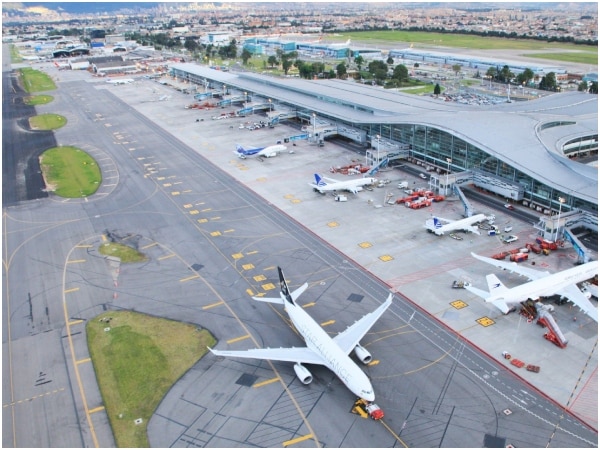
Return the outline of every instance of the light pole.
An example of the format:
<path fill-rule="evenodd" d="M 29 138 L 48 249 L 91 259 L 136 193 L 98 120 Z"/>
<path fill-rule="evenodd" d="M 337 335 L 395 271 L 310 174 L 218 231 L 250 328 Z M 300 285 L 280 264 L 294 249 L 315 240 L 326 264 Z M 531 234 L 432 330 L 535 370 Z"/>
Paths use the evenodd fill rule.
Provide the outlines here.
<path fill-rule="evenodd" d="M 380 160 L 380 135 L 376 135 L 377 141 L 377 164 L 379 164 Z"/>
<path fill-rule="evenodd" d="M 246 107 L 247 101 L 247 93 L 245 90 L 244 95 L 244 108 Z"/>
<path fill-rule="evenodd" d="M 562 205 L 565 201 L 566 200 L 562 197 L 558 197 L 559 205 L 559 210 L 557 223 L 556 230 L 556 236 L 554 240 L 556 242 L 558 239 L 559 230 L 560 226 L 560 218 Z"/>
<path fill-rule="evenodd" d="M 448 162 L 448 167 L 447 171 L 445 187 L 444 193 L 446 193 L 443 195 L 448 195 L 447 193 L 449 178 L 450 169 L 450 165 L 452 161 L 451 158 L 446 158 L 447 164 Z"/>
<path fill-rule="evenodd" d="M 269 112 L 272 112 L 272 107 L 271 109 L 272 104 L 272 100 L 270 98 L 268 99 L 269 105 Z"/>
<path fill-rule="evenodd" d="M 316 115 L 313 111 L 312 115 L 313 129 L 313 138 L 315 142 L 316 143 L 317 143 L 316 132 Z"/>

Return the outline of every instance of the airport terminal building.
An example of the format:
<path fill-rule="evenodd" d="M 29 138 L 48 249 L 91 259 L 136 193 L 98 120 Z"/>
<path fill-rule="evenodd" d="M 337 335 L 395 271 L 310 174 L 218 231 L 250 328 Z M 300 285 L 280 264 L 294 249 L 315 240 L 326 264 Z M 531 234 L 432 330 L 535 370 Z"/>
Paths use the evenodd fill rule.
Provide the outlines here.
<path fill-rule="evenodd" d="M 580 162 L 587 157 L 598 155 L 598 100 L 596 95 L 578 92 L 552 94 L 535 100 L 483 104 L 451 102 L 429 96 L 415 96 L 344 80 L 304 80 L 296 78 L 283 78 L 244 72 L 225 72 L 190 63 L 172 64 L 169 74 L 179 81 L 197 85 L 197 94 L 220 93 L 221 105 L 239 106 L 238 114 L 250 114 L 259 110 L 266 111 L 271 126 L 284 119 L 298 120 L 308 135 L 303 137 L 320 143 L 325 138 L 342 138 L 364 147 L 372 162 L 388 157 L 390 161 L 405 160 L 422 165 L 433 172 L 429 185 L 443 193 L 454 185 L 471 184 L 501 195 L 507 200 L 525 205 L 550 216 L 557 212 L 582 211 L 586 228 L 598 230 L 598 167 Z"/>

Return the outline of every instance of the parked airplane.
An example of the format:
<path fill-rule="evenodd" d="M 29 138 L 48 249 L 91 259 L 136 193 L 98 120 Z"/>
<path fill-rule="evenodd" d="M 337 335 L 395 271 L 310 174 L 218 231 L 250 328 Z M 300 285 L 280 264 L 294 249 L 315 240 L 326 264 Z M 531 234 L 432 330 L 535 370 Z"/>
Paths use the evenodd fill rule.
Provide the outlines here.
<path fill-rule="evenodd" d="M 318 174 L 314 174 L 315 182 L 309 184 L 314 190 L 323 194 L 328 191 L 332 191 L 345 190 L 356 194 L 361 191 L 363 186 L 367 185 L 371 185 L 375 183 L 376 179 L 372 177 L 357 178 L 345 181 L 339 181 L 331 178 L 323 177 Z"/>
<path fill-rule="evenodd" d="M 112 84 L 117 84 L 117 85 L 133 83 L 134 81 L 135 80 L 129 78 L 127 79 L 110 79 L 106 81 L 107 83 Z"/>
<path fill-rule="evenodd" d="M 372 402 L 375 397 L 372 385 L 368 377 L 348 355 L 353 349 L 356 355 L 364 364 L 368 364 L 372 359 L 371 354 L 358 343 L 372 326 L 392 303 L 392 293 L 388 296 L 387 300 L 372 312 L 367 314 L 333 338 L 314 321 L 302 307 L 296 303 L 297 298 L 308 288 L 307 282 L 294 291 L 290 293 L 282 271 L 278 266 L 280 285 L 280 298 L 269 298 L 253 297 L 254 300 L 275 303 L 283 305 L 294 327 L 307 343 L 305 347 L 251 349 L 246 351 L 220 351 L 209 348 L 212 353 L 219 356 L 272 360 L 290 362 L 294 363 L 294 370 L 297 376 L 303 384 L 309 384 L 313 379 L 312 375 L 302 363 L 323 365 L 333 371 L 347 387 L 354 394 L 367 401 Z"/>
<path fill-rule="evenodd" d="M 598 274 L 598 261 L 589 262 L 554 274 L 545 271 L 541 271 L 521 266 L 513 262 L 506 262 L 481 256 L 471 253 L 474 258 L 500 268 L 514 272 L 526 277 L 531 281 L 513 288 L 507 288 L 493 273 L 486 276 L 489 292 L 475 288 L 470 285 L 465 285 L 466 289 L 498 307 L 505 314 L 510 311 L 510 306 L 529 299 L 533 299 L 543 296 L 549 296 L 557 294 L 567 298 L 598 323 L 598 311 L 589 300 L 588 296 L 579 289 L 575 284 L 592 278 Z"/>
<path fill-rule="evenodd" d="M 435 217 L 428 219 L 425 223 L 425 228 L 429 231 L 438 235 L 442 235 L 446 232 L 461 230 L 472 232 L 479 235 L 480 233 L 477 227 L 472 224 L 486 220 L 493 220 L 495 216 L 487 216 L 483 214 L 479 214 L 459 220 L 452 220 Z"/>
<path fill-rule="evenodd" d="M 261 156 L 269 158 L 276 156 L 281 152 L 287 150 L 287 146 L 280 144 L 264 147 L 257 147 L 248 149 L 244 149 L 240 144 L 236 144 L 236 150 L 234 153 L 240 158 L 244 159 L 249 156 Z"/>

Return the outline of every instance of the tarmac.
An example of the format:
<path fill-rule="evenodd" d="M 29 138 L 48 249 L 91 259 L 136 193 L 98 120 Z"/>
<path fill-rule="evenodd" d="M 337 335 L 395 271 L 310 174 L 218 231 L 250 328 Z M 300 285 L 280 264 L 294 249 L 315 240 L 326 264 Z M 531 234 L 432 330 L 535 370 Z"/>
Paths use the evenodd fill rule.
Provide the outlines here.
<path fill-rule="evenodd" d="M 470 257 L 471 252 L 487 257 L 513 246 L 501 243 L 499 236 L 464 234 L 462 240 L 434 236 L 424 230 L 424 222 L 434 214 L 450 219 L 460 219 L 464 208 L 459 199 L 451 196 L 445 201 L 420 210 L 411 210 L 402 205 L 388 203 L 405 195 L 396 185 L 407 180 L 411 188 L 426 187 L 426 182 L 413 174 L 423 171 L 423 167 L 406 163 L 400 168 L 385 169 L 378 173 L 378 178 L 389 182 L 382 187 L 364 191 L 356 195 L 346 192 L 347 202 L 336 202 L 334 196 L 315 193 L 309 185 L 315 172 L 339 179 L 346 179 L 346 175 L 330 173 L 331 168 L 364 163 L 364 151 L 339 142 L 328 141 L 322 148 L 305 141 L 288 144 L 288 151 L 274 158 L 237 158 L 234 152 L 236 142 L 249 146 L 271 145 L 298 132 L 296 124 L 279 124 L 275 129 L 263 128 L 252 131 L 240 127 L 264 119 L 261 115 L 219 120 L 210 118 L 234 108 L 201 110 L 185 108 L 194 98 L 151 80 L 139 79 L 135 84 L 115 86 L 98 83 L 97 88 L 111 89 L 114 94 L 258 194 L 271 204 L 338 249 L 342 253 L 387 284 L 391 291 L 401 294 L 488 355 L 497 360 L 534 388 L 564 407 L 596 430 L 598 422 L 597 405 L 597 324 L 569 305 L 555 305 L 554 318 L 568 341 L 567 348 L 560 348 L 544 338 L 545 329 L 516 313 L 506 315 L 465 290 L 451 288 L 454 280 L 467 281 L 482 289 L 486 288 L 485 275 L 501 271 Z M 493 213 L 500 228 L 510 224 L 519 239 L 516 248 L 535 240 L 536 232 L 531 223 L 518 220 L 502 207 L 503 199 L 488 197 L 485 202 L 471 201 L 477 212 Z M 576 252 L 565 247 L 547 256 L 530 253 L 526 263 L 553 272 L 573 267 Z M 502 356 L 504 351 L 529 365 L 540 366 L 540 372 L 533 372 L 516 366 Z M 509 288 L 526 281 L 514 274 L 499 273 L 499 277 Z M 166 101 L 157 100 L 165 94 L 171 97 Z M 517 205 L 515 209 L 530 212 L 527 208 Z"/>
<path fill-rule="evenodd" d="M 346 175 L 329 173 L 331 168 L 364 162 L 364 150 L 336 141 L 326 141 L 324 148 L 302 140 L 288 146 L 288 152 L 269 159 L 238 159 L 234 153 L 236 143 L 251 146 L 270 145 L 300 131 L 294 123 L 281 123 L 275 129 L 263 128 L 251 131 L 239 126 L 265 119 L 261 115 L 212 121 L 212 116 L 234 109 L 205 110 L 185 109 L 194 98 L 155 81 L 139 78 L 131 85 L 110 85 L 85 73 L 60 72 L 52 66 L 41 68 L 62 81 L 87 80 L 91 89 L 108 89 L 115 95 L 263 198 L 270 204 L 337 249 L 349 260 L 353 261 L 442 324 L 498 362 L 545 396 L 563 407 L 596 431 L 598 423 L 597 350 L 598 324 L 568 305 L 555 305 L 554 317 L 568 341 L 567 348 L 560 348 L 543 338 L 545 330 L 516 313 L 505 315 L 465 290 L 451 288 L 454 280 L 466 281 L 482 289 L 486 287 L 485 276 L 495 272 L 509 288 L 526 281 L 515 274 L 506 274 L 471 257 L 471 252 L 488 257 L 511 246 L 503 244 L 498 236 L 462 234 L 463 240 L 454 240 L 447 236 L 438 237 L 426 232 L 424 222 L 434 214 L 450 219 L 461 219 L 463 210 L 460 200 L 454 197 L 420 210 L 413 210 L 389 202 L 405 195 L 396 185 L 406 180 L 411 188 L 426 187 L 426 182 L 417 176 L 425 168 L 407 163 L 401 167 L 381 170 L 377 176 L 388 183 L 355 195 L 346 193 L 347 202 L 336 202 L 334 196 L 317 194 L 309 185 L 315 172 L 344 180 Z M 482 200 L 470 200 L 477 212 L 493 213 L 500 228 L 510 224 L 519 239 L 517 248 L 535 239 L 537 233 L 530 221 L 520 220 L 502 207 L 503 200 L 486 195 Z M 548 256 L 531 254 L 526 264 L 553 272 L 573 267 L 576 252 L 565 247 Z M 514 358 L 541 368 L 538 373 L 511 364 Z M 532 211 L 516 204 L 517 213 Z M 502 357 L 504 351 L 512 356 L 511 361 Z"/>

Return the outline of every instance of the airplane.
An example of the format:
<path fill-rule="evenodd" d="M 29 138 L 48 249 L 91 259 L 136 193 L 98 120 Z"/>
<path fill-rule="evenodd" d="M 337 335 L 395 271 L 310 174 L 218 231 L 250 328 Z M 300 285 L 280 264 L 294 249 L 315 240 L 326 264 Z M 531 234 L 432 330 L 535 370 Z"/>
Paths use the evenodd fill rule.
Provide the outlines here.
<path fill-rule="evenodd" d="M 287 150 L 287 148 L 285 145 L 279 144 L 263 147 L 257 147 L 248 149 L 244 149 L 240 144 L 236 144 L 236 151 L 234 152 L 239 158 L 244 159 L 249 156 L 261 156 L 269 158 L 276 156 L 281 152 Z"/>
<path fill-rule="evenodd" d="M 478 214 L 473 216 L 458 220 L 452 220 L 435 217 L 426 221 L 425 228 L 429 231 L 439 236 L 444 234 L 446 232 L 461 230 L 467 231 L 481 235 L 477 227 L 472 224 L 485 220 L 492 220 L 495 218 L 493 215 L 489 216 L 482 214 Z"/>
<path fill-rule="evenodd" d="M 340 181 L 326 177 L 323 177 L 316 173 L 314 173 L 315 182 L 309 184 L 314 190 L 323 194 L 328 191 L 332 191 L 345 190 L 356 194 L 361 191 L 364 185 L 371 185 L 375 183 L 376 179 L 372 177 L 366 177 L 348 180 L 346 181 Z"/>
<path fill-rule="evenodd" d="M 134 81 L 135 80 L 129 78 L 127 79 L 110 79 L 106 81 L 107 83 L 112 84 L 117 84 L 117 85 L 133 83 Z"/>
<path fill-rule="evenodd" d="M 586 314 L 598 323 L 598 311 L 589 300 L 588 296 L 579 289 L 576 284 L 594 277 L 598 272 L 598 262 L 594 261 L 552 274 L 546 271 L 541 271 L 521 266 L 514 262 L 506 262 L 470 253 L 474 258 L 495 266 L 518 274 L 526 277 L 531 281 L 512 288 L 507 288 L 493 273 L 486 276 L 489 292 L 478 289 L 469 284 L 465 284 L 466 289 L 493 304 L 505 314 L 510 311 L 510 305 L 519 303 L 529 298 L 533 299 L 543 296 L 549 296 L 557 294 L 567 298 L 576 305 Z"/>
<path fill-rule="evenodd" d="M 281 268 L 278 267 L 280 286 L 280 298 L 269 298 L 253 297 L 254 300 L 274 303 L 283 305 L 294 327 L 306 342 L 306 347 L 276 348 L 262 348 L 243 351 L 222 351 L 209 348 L 212 353 L 218 356 L 244 358 L 261 359 L 290 362 L 294 363 L 294 371 L 301 382 L 306 385 L 312 382 L 313 376 L 302 363 L 324 365 L 335 373 L 349 390 L 359 397 L 369 402 L 373 402 L 375 397 L 372 385 L 368 377 L 350 357 L 352 349 L 364 365 L 372 361 L 372 355 L 359 343 L 362 338 L 385 311 L 392 303 L 392 293 L 377 309 L 367 314 L 333 338 L 295 301 L 308 288 L 307 282 L 294 291 L 290 292 Z"/>

